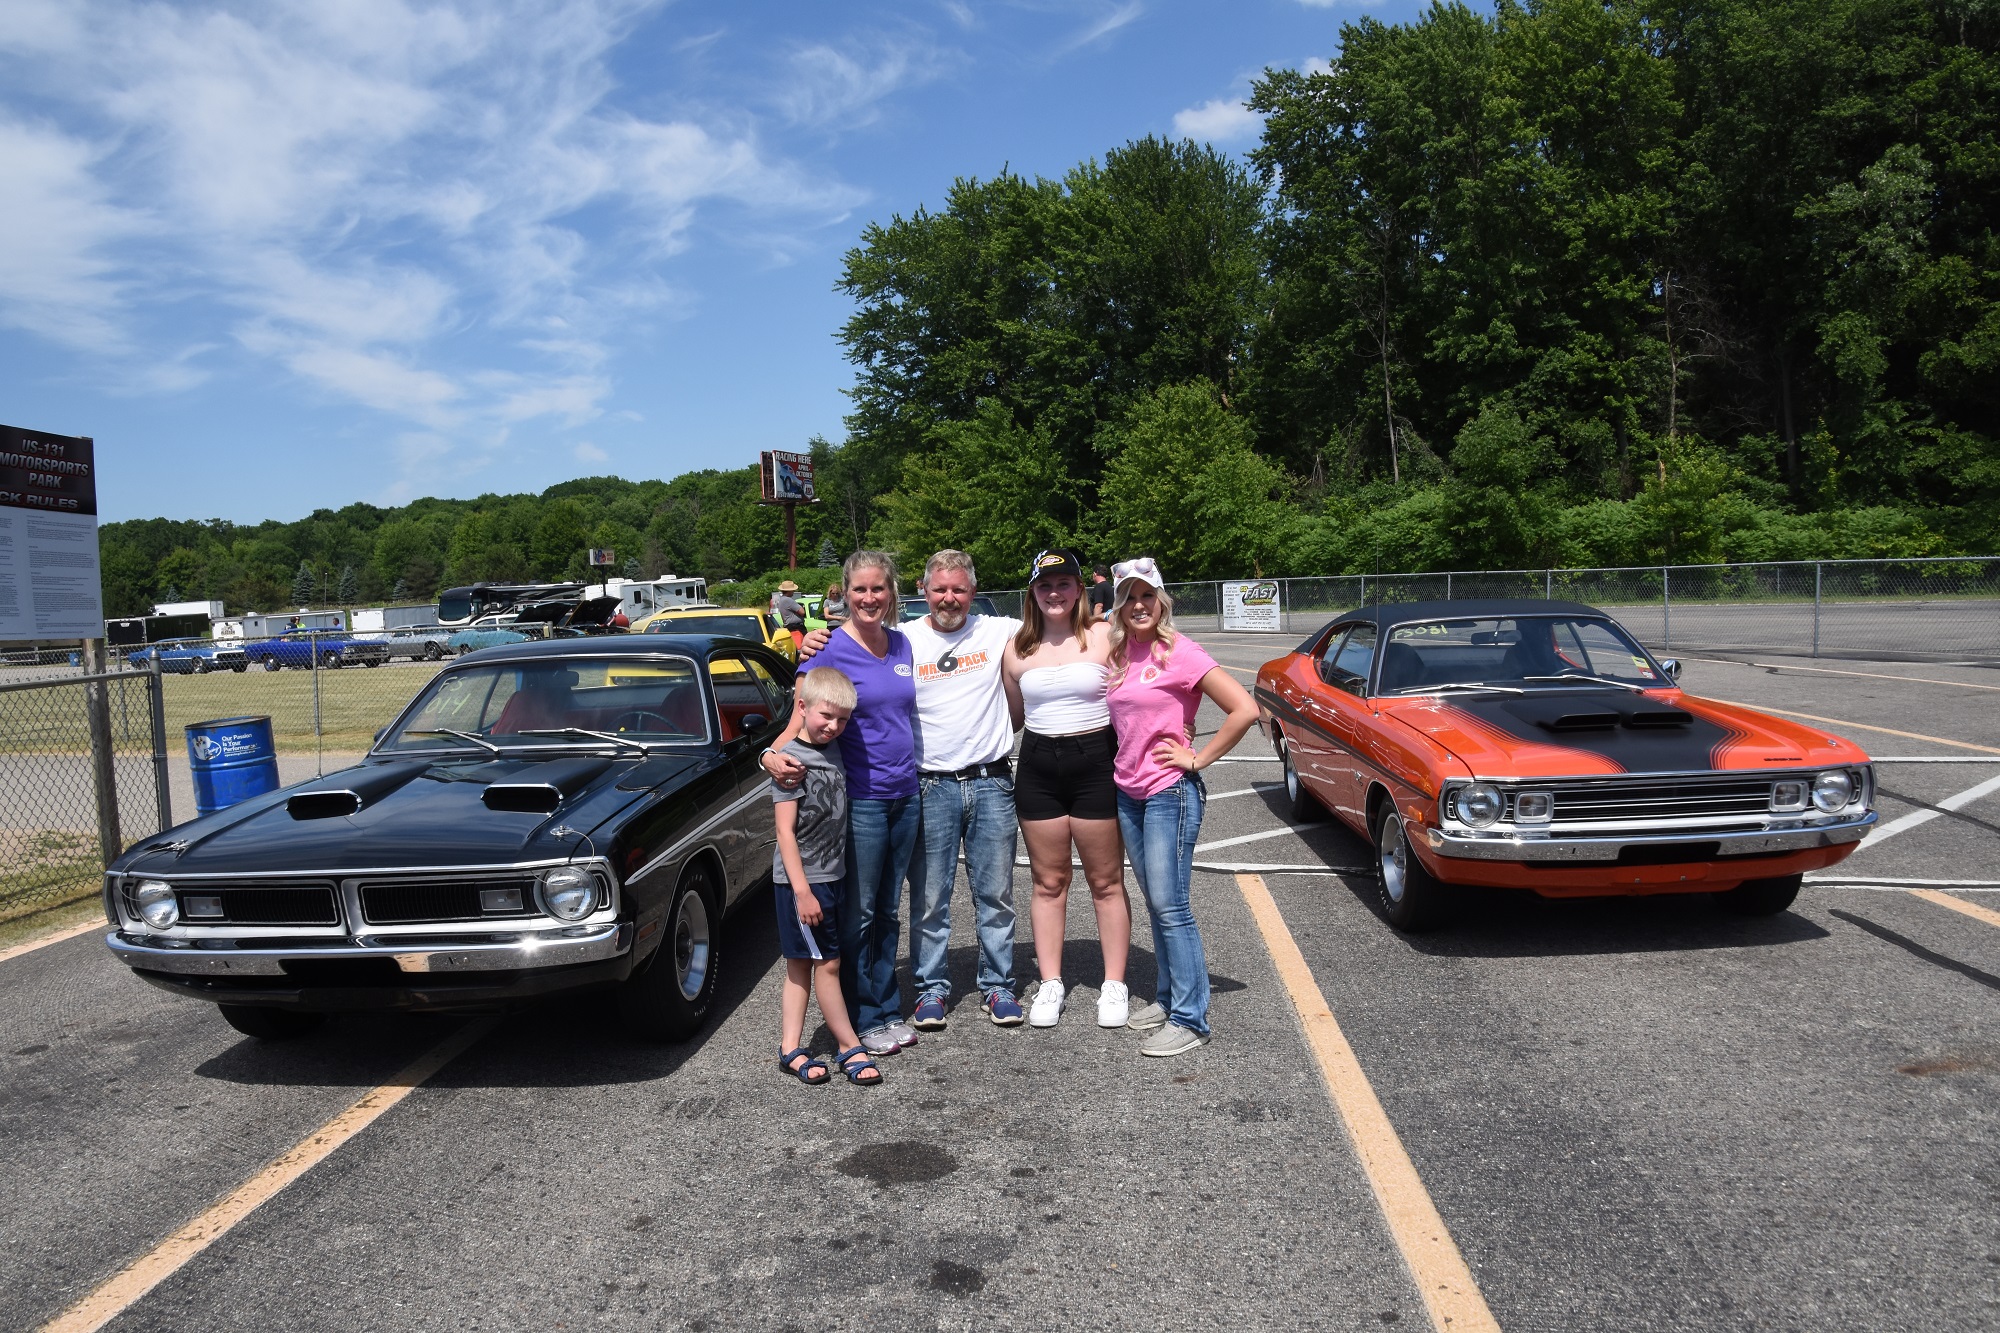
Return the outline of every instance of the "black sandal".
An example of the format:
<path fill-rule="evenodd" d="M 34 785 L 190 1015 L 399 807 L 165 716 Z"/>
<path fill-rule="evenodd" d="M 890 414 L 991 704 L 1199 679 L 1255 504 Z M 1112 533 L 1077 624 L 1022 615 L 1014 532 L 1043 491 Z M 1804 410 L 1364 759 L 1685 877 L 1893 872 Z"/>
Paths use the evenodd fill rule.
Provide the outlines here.
<path fill-rule="evenodd" d="M 843 1073 L 851 1084 L 859 1086 L 877 1086 L 884 1080 L 879 1066 L 869 1055 L 864 1046 L 857 1046 L 836 1054 L 836 1059 Z M 874 1078 L 860 1077 L 870 1070 L 874 1070 Z"/>
<path fill-rule="evenodd" d="M 779 1065 L 782 1070 L 810 1086 L 819 1086 L 830 1082 L 831 1074 L 823 1060 L 810 1058 L 795 1066 L 792 1062 L 802 1056 L 809 1056 L 808 1048 L 798 1047 L 779 1056 Z M 818 1071 L 818 1078 L 811 1075 L 814 1070 Z"/>

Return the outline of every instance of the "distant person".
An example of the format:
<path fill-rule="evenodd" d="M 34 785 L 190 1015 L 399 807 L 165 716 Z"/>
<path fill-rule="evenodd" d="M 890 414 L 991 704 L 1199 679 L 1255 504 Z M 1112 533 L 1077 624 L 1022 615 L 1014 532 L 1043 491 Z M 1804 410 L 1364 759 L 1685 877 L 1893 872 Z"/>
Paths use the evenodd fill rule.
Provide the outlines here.
<path fill-rule="evenodd" d="M 793 580 L 787 579 L 779 584 L 773 603 L 773 612 L 778 615 L 785 629 L 792 635 L 795 647 L 803 641 L 805 613 L 797 599 L 798 586 Z"/>
<path fill-rule="evenodd" d="M 817 997 L 824 1022 L 840 1048 L 835 1059 L 850 1082 L 867 1087 L 881 1083 L 882 1074 L 853 1030 L 841 992 L 839 928 L 846 868 L 847 796 L 845 772 L 833 744 L 846 728 L 857 701 L 853 684 L 836 669 L 822 667 L 803 673 L 797 688 L 795 712 L 796 737 L 783 750 L 804 767 L 804 780 L 792 790 L 773 785 L 776 831 L 773 873 L 780 946 L 787 965 L 781 1000 L 781 1069 L 812 1086 L 832 1079 L 824 1062 L 811 1057 L 803 1038 L 809 995 Z"/>
<path fill-rule="evenodd" d="M 1191 876 L 1207 796 L 1200 771 L 1231 750 L 1257 721 L 1258 708 L 1248 693 L 1199 644 L 1173 627 L 1172 603 L 1154 560 L 1143 557 L 1115 566 L 1117 598 L 1109 628 L 1111 672 L 1106 703 L 1118 738 L 1115 771 L 1119 823 L 1150 916 L 1156 964 L 1156 1000 L 1130 1016 L 1127 1026 L 1152 1033 L 1140 1047 L 1145 1056 L 1175 1057 L 1208 1042 L 1210 989 L 1202 939 L 1191 908 Z M 1198 753 L 1191 749 L 1196 713 L 1204 696 L 1226 713 L 1221 725 Z"/>
<path fill-rule="evenodd" d="M 827 624 L 829 628 L 836 627 L 847 619 L 847 606 L 839 583 L 829 585 L 822 603 L 821 617 Z"/>
<path fill-rule="evenodd" d="M 1092 581 L 1088 593 L 1089 603 L 1096 622 L 1108 621 L 1112 609 L 1114 585 L 1110 580 L 1110 571 L 1103 563 L 1093 566 L 1091 577 Z"/>
<path fill-rule="evenodd" d="M 1027 1017 L 1031 1027 L 1054 1027 L 1067 1004 L 1062 962 L 1067 897 L 1072 879 L 1071 846 L 1080 860 L 1096 911 L 1103 965 L 1097 1020 L 1099 1027 L 1123 1027 L 1128 1020 L 1129 993 L 1124 979 L 1130 943 L 1130 914 L 1125 889 L 1113 767 L 1116 744 L 1105 699 L 1110 652 L 1108 627 L 1090 622 L 1079 562 L 1072 552 L 1051 549 L 1038 555 L 1032 564 L 1022 628 L 1007 646 L 1002 671 L 1014 723 L 1025 726 L 1014 798 L 1035 886 L 1030 910 L 1040 983 Z"/>

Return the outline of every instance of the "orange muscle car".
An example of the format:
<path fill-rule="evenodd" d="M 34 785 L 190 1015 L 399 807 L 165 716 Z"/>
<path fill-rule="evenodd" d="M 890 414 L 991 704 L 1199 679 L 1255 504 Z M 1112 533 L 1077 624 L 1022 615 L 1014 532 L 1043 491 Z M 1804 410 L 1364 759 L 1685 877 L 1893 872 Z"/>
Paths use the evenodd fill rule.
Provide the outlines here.
<path fill-rule="evenodd" d="M 1295 823 L 1330 810 L 1374 847 L 1381 910 L 1398 929 L 1416 930 L 1439 924 L 1461 886 L 1523 888 L 1551 897 L 1718 891 L 1733 910 L 1755 914 L 1784 911 L 1799 892 L 1802 874 L 1844 860 L 1874 824 L 1872 771 L 1867 754 L 1847 740 L 1789 721 L 1682 693 L 1677 660 L 1655 658 L 1605 612 L 1570 602 L 1455 600 L 1369 607 L 1342 615 L 1291 653 L 1262 666 L 1255 687 L 1262 723 L 1284 763 L 1286 792 Z"/>

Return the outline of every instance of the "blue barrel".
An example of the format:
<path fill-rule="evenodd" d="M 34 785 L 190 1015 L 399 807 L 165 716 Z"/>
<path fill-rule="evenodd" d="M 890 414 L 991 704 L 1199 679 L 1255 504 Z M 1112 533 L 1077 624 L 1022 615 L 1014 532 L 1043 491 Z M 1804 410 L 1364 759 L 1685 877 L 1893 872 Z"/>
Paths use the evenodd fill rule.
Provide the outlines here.
<path fill-rule="evenodd" d="M 271 722 L 268 716 L 245 716 L 189 724 L 185 729 L 198 815 L 207 815 L 278 788 L 280 784 Z"/>

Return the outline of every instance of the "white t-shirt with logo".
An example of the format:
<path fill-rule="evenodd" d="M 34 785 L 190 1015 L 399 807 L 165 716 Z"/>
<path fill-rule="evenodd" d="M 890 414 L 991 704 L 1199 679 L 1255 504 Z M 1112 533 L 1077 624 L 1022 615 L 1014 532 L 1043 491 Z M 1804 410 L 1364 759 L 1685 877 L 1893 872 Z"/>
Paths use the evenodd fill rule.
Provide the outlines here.
<path fill-rule="evenodd" d="M 909 639 L 913 655 L 917 709 L 915 738 L 918 766 L 921 771 L 948 772 L 1004 759 L 1011 753 L 1015 737 L 1000 671 L 1005 645 L 1022 627 L 1018 619 L 972 614 L 958 632 L 945 635 L 934 628 L 927 616 L 898 626 Z"/>

